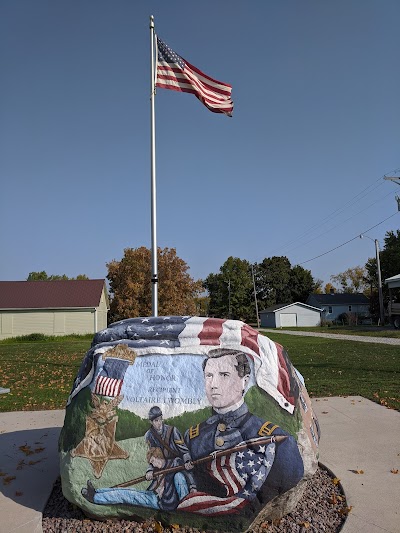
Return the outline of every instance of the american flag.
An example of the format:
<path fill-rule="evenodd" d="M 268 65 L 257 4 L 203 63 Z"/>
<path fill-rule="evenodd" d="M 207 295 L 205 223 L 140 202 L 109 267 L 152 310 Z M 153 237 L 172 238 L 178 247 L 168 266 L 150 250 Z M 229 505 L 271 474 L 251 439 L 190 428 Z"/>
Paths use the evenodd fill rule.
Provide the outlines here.
<path fill-rule="evenodd" d="M 275 455 L 275 443 L 264 445 L 253 445 L 243 450 L 215 458 L 208 466 L 209 474 L 226 488 L 227 494 L 225 498 L 218 497 L 205 493 L 191 493 L 179 503 L 178 510 L 206 515 L 220 515 L 234 512 L 240 509 L 250 500 L 254 499 L 267 477 L 274 461 Z"/>
<path fill-rule="evenodd" d="M 104 365 L 101 371 L 97 377 L 94 392 L 101 395 L 112 397 L 118 396 L 121 390 L 124 376 L 130 362 L 117 359 L 109 358 L 104 363 Z"/>
<path fill-rule="evenodd" d="M 256 383 L 276 400 L 280 406 L 288 412 L 293 414 L 299 391 L 297 383 L 293 376 L 295 372 L 282 346 L 272 341 L 242 321 L 213 318 L 184 316 L 163 316 L 126 319 L 111 325 L 106 329 L 95 334 L 92 344 L 92 349 L 88 352 L 87 357 L 94 359 L 96 351 L 113 347 L 120 342 L 125 343 L 139 355 L 144 355 L 148 353 L 177 354 L 181 353 L 206 354 L 213 348 L 232 348 L 240 350 L 247 354 L 254 363 L 254 372 Z M 87 383 L 87 378 L 77 384 L 78 390 L 73 392 L 70 398 L 78 392 L 80 387 Z M 85 360 L 81 367 L 87 369 L 89 365 Z"/>
<path fill-rule="evenodd" d="M 157 77 L 156 86 L 162 88 L 183 92 L 193 93 L 210 111 L 217 113 L 223 113 L 232 117 L 233 107 L 233 102 L 231 98 L 231 93 L 232 89 L 231 85 L 218 81 L 206 75 L 172 50 L 172 49 L 157 36 L 157 46 L 158 50 L 157 61 Z"/>

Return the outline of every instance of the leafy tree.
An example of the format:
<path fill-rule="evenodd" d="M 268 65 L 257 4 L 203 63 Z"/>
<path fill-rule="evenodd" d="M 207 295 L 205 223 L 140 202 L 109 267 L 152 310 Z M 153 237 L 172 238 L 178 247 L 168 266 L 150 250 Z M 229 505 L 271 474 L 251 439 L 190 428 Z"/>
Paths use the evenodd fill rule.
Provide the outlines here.
<path fill-rule="evenodd" d="M 209 305 L 210 299 L 208 296 L 203 295 L 194 298 L 196 309 L 196 315 L 204 317 L 208 316 Z"/>
<path fill-rule="evenodd" d="M 86 280 L 90 279 L 85 275 L 83 274 L 79 274 L 76 278 L 70 278 L 64 274 L 62 275 L 50 275 L 50 276 L 44 271 L 40 271 L 42 272 L 30 272 L 28 276 L 27 281 L 44 281 L 67 280 Z"/>
<path fill-rule="evenodd" d="M 384 239 L 384 247 L 380 254 L 380 258 L 382 277 L 382 281 L 384 284 L 384 280 L 388 278 L 400 274 L 400 230 L 395 231 L 397 232 L 391 231 L 387 232 Z"/>
<path fill-rule="evenodd" d="M 295 302 L 301 302 L 305 303 L 309 295 L 315 291 L 318 285 L 319 280 L 315 281 L 311 273 L 311 271 L 307 270 L 297 264 L 296 266 L 291 269 L 290 274 L 290 288 L 291 296 L 290 301 Z"/>
<path fill-rule="evenodd" d="M 246 260 L 230 256 L 220 268 L 220 272 L 217 274 L 210 273 L 204 282 L 204 288 L 208 291 L 210 299 L 209 306 L 209 315 L 224 318 L 238 319 L 246 321 L 256 318 L 255 307 L 253 304 L 253 287 L 250 263 Z"/>
<path fill-rule="evenodd" d="M 322 280 L 318 278 L 314 279 L 314 287 L 312 292 L 318 294 L 322 294 L 323 292 L 322 286 L 323 284 L 323 280 Z"/>
<path fill-rule="evenodd" d="M 40 271 L 42 272 L 30 272 L 28 276 L 27 281 L 47 281 L 49 278 L 46 272 L 44 271 Z"/>
<path fill-rule="evenodd" d="M 350 268 L 343 272 L 330 277 L 331 281 L 341 286 L 341 292 L 348 293 L 360 293 L 368 291 L 368 284 L 366 276 L 367 272 L 365 267 L 358 266 Z"/>
<path fill-rule="evenodd" d="M 385 304 L 386 304 L 389 298 L 389 291 L 384 279 L 400 274 L 400 230 L 395 231 L 397 232 L 390 231 L 386 233 L 384 240 L 384 246 L 380 254 L 381 277 L 383 297 Z M 371 313 L 379 317 L 378 281 L 378 271 L 376 257 L 373 258 L 369 258 L 365 265 L 366 273 L 366 282 L 370 288 L 371 302 Z"/>
<path fill-rule="evenodd" d="M 128 247 L 124 251 L 124 257 L 119 261 L 113 260 L 106 265 L 108 269 L 107 279 L 110 283 L 111 300 L 110 305 L 110 318 L 112 322 L 126 318 L 151 315 L 152 311 L 151 300 L 151 252 L 146 246 L 134 249 Z M 158 248 L 157 254 L 158 258 L 158 309 L 160 315 L 188 315 L 196 313 L 196 304 L 195 299 L 200 293 L 202 289 L 201 281 L 194 281 L 188 273 L 189 268 L 185 261 L 178 257 L 174 248 Z"/>
<path fill-rule="evenodd" d="M 257 294 L 261 304 L 260 310 L 276 304 L 290 303 L 291 299 L 291 291 L 290 287 L 291 273 L 291 264 L 287 257 L 282 256 L 278 257 L 275 256 L 271 258 L 264 258 L 262 262 L 257 265 Z"/>
<path fill-rule="evenodd" d="M 327 282 L 324 288 L 324 294 L 330 294 L 332 290 L 334 293 L 336 290 L 334 286 L 331 283 Z"/>

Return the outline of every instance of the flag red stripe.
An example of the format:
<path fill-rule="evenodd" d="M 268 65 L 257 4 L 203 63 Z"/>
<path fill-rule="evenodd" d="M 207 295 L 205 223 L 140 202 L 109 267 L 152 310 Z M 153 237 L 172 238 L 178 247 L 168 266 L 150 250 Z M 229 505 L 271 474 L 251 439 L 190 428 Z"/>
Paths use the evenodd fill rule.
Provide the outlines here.
<path fill-rule="evenodd" d="M 122 380 L 120 380 L 99 375 L 96 381 L 95 393 L 98 394 L 108 396 L 116 396 L 120 393 L 122 386 Z"/>
<path fill-rule="evenodd" d="M 215 86 L 201 80 L 191 69 L 187 67 L 183 70 L 177 65 L 171 66 L 171 64 L 159 64 L 157 70 L 158 78 L 165 79 L 170 79 L 185 83 L 186 82 L 192 84 L 197 87 L 199 91 L 213 93 L 215 97 L 222 97 L 226 99 L 230 97 L 232 89 L 230 87 L 226 89 L 220 86 Z"/>
<path fill-rule="evenodd" d="M 232 104 L 232 100 L 230 98 L 230 94 L 222 91 L 217 91 L 203 84 L 199 83 L 197 79 L 189 76 L 187 72 L 175 74 L 169 71 L 165 72 L 165 73 L 159 69 L 156 85 L 159 87 L 163 85 L 167 85 L 173 87 L 177 83 L 183 92 L 189 92 L 191 90 L 203 96 L 222 102 Z"/>
<path fill-rule="evenodd" d="M 241 334 L 242 338 L 241 345 L 245 346 L 249 348 L 259 355 L 260 355 L 260 351 L 258 341 L 258 332 L 246 324 L 241 328 Z"/>
<path fill-rule="evenodd" d="M 208 89 L 213 92 L 220 93 L 226 96 L 231 96 L 232 88 L 230 85 L 222 83 L 207 77 L 187 62 L 183 70 L 177 63 L 169 63 L 162 61 L 158 61 L 157 71 L 161 74 L 166 73 L 178 78 L 189 78 L 199 85 Z"/>
<path fill-rule="evenodd" d="M 283 348 L 280 344 L 276 343 L 278 357 L 279 361 L 278 370 L 278 379 L 277 390 L 289 401 L 294 405 L 294 398 L 290 396 L 290 382 L 289 373 L 283 353 Z"/>
<path fill-rule="evenodd" d="M 227 496 L 232 496 L 238 492 L 242 487 L 245 483 L 242 479 L 238 478 L 238 473 L 233 470 L 231 463 L 234 465 L 235 458 L 235 454 L 228 456 L 223 456 L 219 458 L 212 462 L 211 467 L 211 472 L 214 477 L 224 484 L 226 488 L 227 492 Z"/>
<path fill-rule="evenodd" d="M 222 107 L 227 107 L 232 108 L 232 101 L 225 98 L 221 98 L 214 94 L 208 95 L 203 91 L 198 90 L 193 88 L 193 84 L 189 82 L 182 82 L 170 76 L 163 76 L 158 78 L 166 81 L 163 83 L 159 81 L 157 83 L 157 87 L 164 88 L 181 92 L 185 92 L 193 94 L 200 98 L 201 97 L 206 99 L 210 104 Z"/>
<path fill-rule="evenodd" d="M 203 72 L 201 71 L 193 65 L 186 60 L 184 59 L 185 64 L 192 70 L 201 77 L 202 77 L 211 82 L 215 85 L 215 84 L 222 88 L 226 88 L 226 90 L 230 92 L 228 93 L 230 94 L 232 90 L 232 86 L 231 85 L 224 82 L 219 81 L 207 75 Z"/>
<path fill-rule="evenodd" d="M 178 510 L 206 515 L 222 515 L 230 513 L 235 513 L 247 504 L 247 500 L 235 497 L 223 498 L 216 497 L 205 493 L 197 492 L 189 495 L 181 501 L 178 507 Z"/>
<path fill-rule="evenodd" d="M 220 345 L 220 338 L 222 334 L 223 330 L 223 323 L 225 322 L 218 319 L 210 318 L 204 321 L 202 331 L 197 335 L 200 340 L 200 345 Z"/>

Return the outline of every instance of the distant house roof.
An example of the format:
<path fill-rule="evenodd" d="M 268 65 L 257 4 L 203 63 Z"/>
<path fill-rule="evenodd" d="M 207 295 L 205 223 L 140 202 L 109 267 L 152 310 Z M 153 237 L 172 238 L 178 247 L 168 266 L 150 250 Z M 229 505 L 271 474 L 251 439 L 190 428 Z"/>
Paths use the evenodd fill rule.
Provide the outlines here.
<path fill-rule="evenodd" d="M 267 308 L 264 310 L 260 312 L 260 314 L 272 312 L 286 308 L 294 305 L 298 305 L 315 310 L 319 312 L 321 311 L 321 309 L 301 302 L 293 302 L 295 303 L 283 304 L 276 304 Z"/>
<path fill-rule="evenodd" d="M 400 287 L 400 274 L 385 279 L 385 283 L 387 283 L 389 288 L 395 288 Z"/>
<path fill-rule="evenodd" d="M 105 283 L 104 279 L 98 279 L 94 280 L 70 280 L 48 281 L 0 281 L 0 309 L 30 309 L 53 308 L 82 308 L 95 307 L 99 306 L 102 292 L 105 287 Z"/>
<path fill-rule="evenodd" d="M 369 298 L 361 293 L 346 293 L 324 294 L 320 294 L 314 293 L 310 295 L 319 305 L 346 305 L 350 304 L 357 305 L 355 304 L 365 305 L 369 305 Z"/>

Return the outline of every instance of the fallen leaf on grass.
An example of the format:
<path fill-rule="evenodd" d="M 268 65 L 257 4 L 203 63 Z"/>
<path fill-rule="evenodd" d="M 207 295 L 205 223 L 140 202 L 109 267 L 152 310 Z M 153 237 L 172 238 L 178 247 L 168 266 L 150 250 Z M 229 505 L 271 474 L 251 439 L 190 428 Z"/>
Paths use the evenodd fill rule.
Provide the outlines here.
<path fill-rule="evenodd" d="M 308 529 L 310 527 L 310 523 L 306 521 L 302 521 L 304 522 L 301 522 L 298 524 L 306 529 Z"/>
<path fill-rule="evenodd" d="M 391 473 L 396 474 L 400 473 L 399 472 L 399 470 L 397 469 L 393 469 L 395 468 L 391 469 Z"/>
<path fill-rule="evenodd" d="M 362 470 L 354 470 L 350 469 L 349 471 L 356 474 L 364 474 L 364 471 Z"/>
<path fill-rule="evenodd" d="M 340 483 L 340 479 L 335 477 L 335 478 L 332 479 L 332 483 L 335 485 L 338 485 Z"/>
<path fill-rule="evenodd" d="M 180 525 L 178 524 L 171 524 L 171 528 L 174 529 L 179 529 L 180 527 Z"/>
<path fill-rule="evenodd" d="M 350 507 L 345 507 L 343 508 L 338 510 L 339 513 L 343 515 L 346 515 L 350 513 L 353 507 L 354 506 L 348 506 Z"/>
<path fill-rule="evenodd" d="M 5 485 L 9 485 L 15 478 L 16 480 L 16 476 L 8 476 L 3 479 L 3 484 Z"/>

